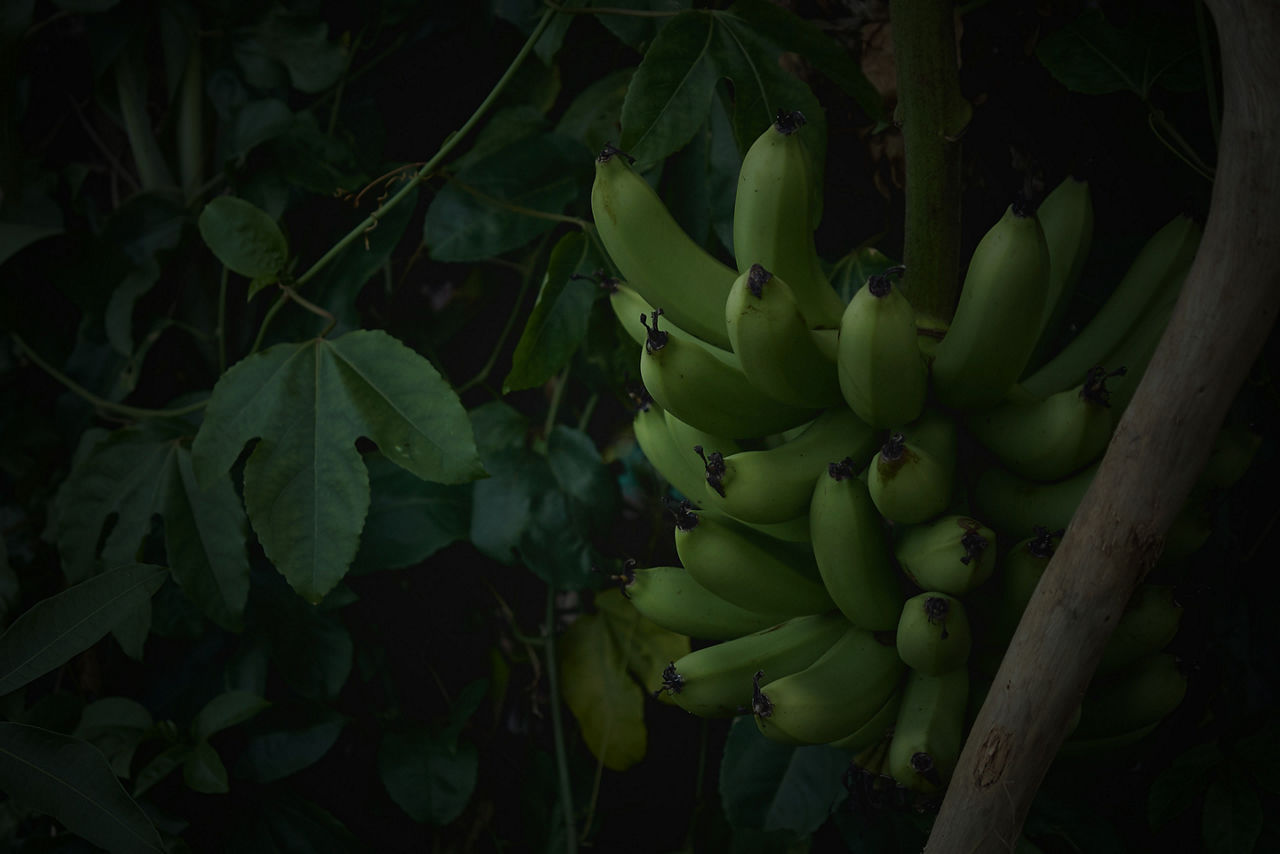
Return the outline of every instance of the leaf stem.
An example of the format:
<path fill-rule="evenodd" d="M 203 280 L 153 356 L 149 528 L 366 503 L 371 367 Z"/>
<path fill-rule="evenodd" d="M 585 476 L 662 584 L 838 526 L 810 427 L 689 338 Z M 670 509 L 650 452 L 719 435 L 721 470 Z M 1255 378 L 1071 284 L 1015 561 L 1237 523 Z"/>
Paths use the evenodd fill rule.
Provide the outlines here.
<path fill-rule="evenodd" d="M 66 388 L 98 409 L 140 419 L 164 417 L 177 417 L 200 410 L 207 405 L 208 399 L 176 409 L 151 409 L 135 407 L 107 400 L 91 392 L 60 371 L 40 356 L 15 332 L 10 332 L 11 337 L 20 350 L 34 363 Z"/>
<path fill-rule="evenodd" d="M 1214 169 L 1203 162 L 1190 144 L 1167 119 L 1161 111 L 1154 109 L 1148 109 L 1148 124 L 1156 138 L 1173 154 L 1200 176 L 1212 183 L 1214 176 Z"/>
<path fill-rule="evenodd" d="M 904 258 L 907 273 L 902 286 L 925 324 L 937 326 L 948 323 L 953 314 L 959 288 L 961 220 L 961 139 L 973 111 L 959 89 L 953 2 L 949 0 L 891 0 L 890 11 L 893 30 L 906 165 L 905 174 L 906 196 Z"/>
<path fill-rule="evenodd" d="M 543 436 L 547 438 L 555 425 L 556 420 L 570 373 L 570 365 L 567 365 L 555 380 L 549 407 L 543 428 Z"/>
<path fill-rule="evenodd" d="M 574 818 L 573 797 L 566 752 L 562 711 L 559 694 L 559 678 L 555 636 L 555 607 L 556 589 L 549 585 L 547 590 L 545 647 L 547 664 L 549 699 L 553 729 L 555 755 L 565 830 L 566 854 L 577 854 L 577 837 Z"/>

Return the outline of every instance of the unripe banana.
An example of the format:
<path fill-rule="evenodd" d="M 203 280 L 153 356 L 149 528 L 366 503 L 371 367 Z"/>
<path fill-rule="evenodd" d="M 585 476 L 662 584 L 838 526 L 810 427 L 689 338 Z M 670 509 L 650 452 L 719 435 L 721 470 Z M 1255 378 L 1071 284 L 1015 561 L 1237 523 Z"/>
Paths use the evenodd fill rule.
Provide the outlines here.
<path fill-rule="evenodd" d="M 1124 337 L 1105 357 L 1105 364 L 1123 366 L 1127 373 L 1112 384 L 1110 399 L 1111 403 L 1110 412 L 1113 423 L 1117 423 L 1130 402 L 1167 327 L 1177 300 L 1178 290 L 1171 288 L 1169 292 L 1159 295 L 1127 332 Z"/>
<path fill-rule="evenodd" d="M 723 312 L 724 302 L 736 274 L 693 241 L 671 215 L 661 198 L 628 163 L 629 157 L 608 144 L 596 158 L 591 198 L 592 212 L 599 237 L 622 276 L 644 300 L 668 314 L 677 326 L 721 348 L 730 346 Z"/>
<path fill-rule="evenodd" d="M 848 456 L 864 460 L 878 444 L 877 433 L 842 404 L 826 410 L 796 437 L 770 449 L 720 453 L 721 448 L 707 448 L 704 493 L 699 499 L 704 505 L 751 523 L 776 523 L 801 516 L 808 512 L 816 480 L 830 461 Z"/>
<path fill-rule="evenodd" d="M 759 263 L 789 283 L 807 326 L 835 328 L 844 305 L 824 274 L 814 246 L 813 233 L 816 228 L 816 181 L 801 130 L 806 121 L 801 113 L 780 111 L 775 122 L 753 143 L 744 157 L 739 173 L 733 220 L 734 253 L 740 274 Z"/>
<path fill-rule="evenodd" d="M 691 476 L 699 485 L 697 492 L 689 496 L 696 503 L 706 506 L 703 496 L 706 474 L 704 456 L 708 448 L 724 454 L 733 454 L 741 450 L 739 443 L 732 438 L 707 432 L 684 422 L 669 412 L 664 412 L 668 432 Z"/>
<path fill-rule="evenodd" d="M 996 533 L 975 518 L 959 515 L 947 515 L 927 523 L 905 527 L 893 549 L 900 568 L 919 588 L 959 596 L 984 583 L 996 568 Z"/>
<path fill-rule="evenodd" d="M 827 591 L 845 617 L 855 625 L 872 631 L 889 631 L 896 627 L 901 612 L 902 588 L 893 567 L 883 523 L 872 502 L 865 482 L 857 476 L 851 459 L 829 464 L 827 472 L 819 475 L 812 491 L 809 517 L 813 553 Z"/>
<path fill-rule="evenodd" d="M 1091 368 L 1082 384 L 1035 402 L 1008 402 L 969 418 L 967 423 L 975 438 L 1014 473 L 1039 481 L 1058 481 L 1097 460 L 1105 451 L 1112 433 L 1112 415 L 1106 383 L 1112 377 L 1125 372 L 1123 367 L 1109 373 L 1101 367 Z"/>
<path fill-rule="evenodd" d="M 994 529 L 1001 533 L 1030 531 L 1042 527 L 1052 530 L 1066 529 L 1098 468 L 1097 462 L 1076 473 L 1058 481 L 1043 483 L 1019 476 L 1000 466 L 991 466 L 978 475 L 974 484 L 973 496 L 976 513 Z"/>
<path fill-rule="evenodd" d="M 838 344 L 837 363 L 839 384 L 844 399 L 856 414 L 873 427 L 884 428 L 913 421 L 923 412 L 928 385 L 928 367 L 918 344 L 914 310 L 901 291 L 892 286 L 888 274 L 903 271 L 896 266 L 883 275 L 873 276 L 856 292 L 842 315 Z"/>
<path fill-rule="evenodd" d="M 907 666 L 926 674 L 937 675 L 965 666 L 971 649 L 971 630 L 964 606 L 959 599 L 941 592 L 929 591 L 908 599 L 903 605 L 896 635 L 897 654 Z"/>
<path fill-rule="evenodd" d="M 1038 320 L 1043 310 L 1049 273 L 1048 248 L 1035 211 L 1015 202 L 975 247 L 966 273 L 954 318 L 938 347 L 932 364 L 932 378 L 939 400 L 947 406 L 964 411 L 980 410 L 1000 402 L 1022 373 L 1038 337 Z"/>
<path fill-rule="evenodd" d="M 1058 333 L 1064 311 L 1078 283 L 1091 247 L 1094 225 L 1094 213 L 1088 181 L 1069 176 L 1046 196 L 1037 209 L 1037 216 L 1044 232 L 1049 254 L 1049 276 L 1045 304 L 1039 323 L 1037 343 L 1030 364 L 1039 365 Z"/>
<path fill-rule="evenodd" d="M 1138 587 L 1117 623 L 1112 635 L 1104 649 L 1095 678 L 1105 677 L 1161 650 L 1171 642 L 1178 631 L 1183 609 L 1176 600 L 1171 585 L 1143 584 Z"/>
<path fill-rule="evenodd" d="M 902 700 L 889 749 L 886 767 L 887 773 L 908 789 L 925 794 L 937 792 L 945 788 L 955 768 L 963 742 L 969 690 L 969 673 L 962 667 L 936 676 L 917 671 L 909 671 L 902 693 Z"/>
<path fill-rule="evenodd" d="M 1003 556 L 999 566 L 999 587 L 991 607 L 984 615 L 984 629 L 989 646 L 1000 648 L 1001 654 L 1016 630 L 1018 623 L 1061 539 L 1062 531 L 1052 532 L 1041 526 L 1034 535 L 1018 542 Z"/>
<path fill-rule="evenodd" d="M 711 433 L 741 438 L 756 438 L 788 429 L 812 420 L 817 414 L 816 410 L 793 407 L 770 398 L 749 382 L 743 372 L 713 356 L 707 349 L 658 329 L 659 311 L 655 310 L 648 325 L 648 337 L 640 359 L 641 378 L 649 394 L 665 409 L 684 422 Z"/>
<path fill-rule="evenodd" d="M 1175 710 L 1185 696 L 1187 681 L 1174 655 L 1161 652 L 1142 658 L 1126 667 L 1090 684 L 1083 700 L 1081 720 L 1073 738 L 1093 739 L 1131 733 L 1158 722 Z"/>
<path fill-rule="evenodd" d="M 834 645 L 848 627 L 848 623 L 837 613 L 796 617 L 764 630 L 696 650 L 673 662 L 663 673 L 663 688 L 675 703 L 690 713 L 705 717 L 730 716 L 750 711 L 753 691 L 752 676 L 760 670 L 772 680 L 797 671 L 808 666 Z"/>
<path fill-rule="evenodd" d="M 676 509 L 675 547 L 682 563 L 699 583 L 717 595 L 748 610 L 778 612 L 791 616 L 822 613 L 835 608 L 822 583 L 811 554 L 807 549 L 790 547 L 738 525 L 713 520 L 684 507 Z"/>
<path fill-rule="evenodd" d="M 1120 282 L 1097 313 L 1086 324 L 1079 334 L 1046 364 L 1021 382 L 1021 386 L 1034 397 L 1041 398 L 1074 385 L 1089 368 L 1098 363 L 1114 364 L 1106 355 L 1122 342 L 1159 293 L 1179 289 L 1197 250 L 1201 233 L 1199 227 L 1188 216 L 1177 216 L 1147 241 Z"/>
<path fill-rule="evenodd" d="M 794 744 L 822 744 L 842 739 L 872 719 L 896 691 L 904 668 L 891 644 L 882 643 L 875 633 L 851 626 L 831 648 L 804 670 L 762 683 L 753 698 L 753 709 L 759 729 L 771 739 Z"/>
<path fill-rule="evenodd" d="M 788 614 L 754 612 L 728 602 L 712 593 L 700 584 L 683 567 L 659 566 L 638 569 L 628 566 L 621 578 L 623 591 L 643 616 L 660 627 L 680 634 L 711 640 L 728 640 L 775 625 L 788 619 Z"/>
<path fill-rule="evenodd" d="M 830 742 L 830 746 L 857 753 L 867 750 L 879 742 L 883 742 L 887 748 L 902 700 L 902 690 L 895 690 L 872 717 L 848 735 Z"/>
<path fill-rule="evenodd" d="M 633 430 L 638 445 L 653 468 L 682 496 L 694 500 L 700 498 L 703 491 L 703 479 L 701 475 L 701 464 L 692 449 L 683 449 L 676 444 L 669 430 L 665 412 L 657 403 L 649 401 L 638 410 L 633 420 Z M 712 515 L 721 515 L 711 511 Z"/>
<path fill-rule="evenodd" d="M 923 522 L 943 512 L 951 502 L 954 477 L 954 459 L 941 459 L 899 431 L 893 434 L 872 458 L 867 471 L 867 481 L 871 498 L 882 515 L 895 523 L 912 524 Z"/>
<path fill-rule="evenodd" d="M 648 339 L 648 318 L 652 316 L 654 308 L 625 283 L 612 280 L 608 284 L 610 305 L 619 323 L 631 338 L 642 346 L 646 344 Z M 695 343 L 702 347 L 727 365 L 740 369 L 740 364 L 736 356 L 730 351 L 709 343 L 675 325 L 664 315 L 664 330 L 668 335 Z"/>
<path fill-rule="evenodd" d="M 753 264 L 734 280 L 723 307 L 731 345 L 742 366 L 743 373 L 760 390 L 773 398 L 798 407 L 823 407 L 841 401 L 836 365 L 822 353 L 806 325 L 787 281 L 759 264 Z"/>

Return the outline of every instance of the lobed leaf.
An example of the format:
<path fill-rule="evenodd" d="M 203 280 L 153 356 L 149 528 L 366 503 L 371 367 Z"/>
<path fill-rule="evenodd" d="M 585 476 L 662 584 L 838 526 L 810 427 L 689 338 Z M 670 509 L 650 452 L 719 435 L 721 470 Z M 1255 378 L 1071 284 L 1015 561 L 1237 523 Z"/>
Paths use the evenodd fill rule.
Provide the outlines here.
<path fill-rule="evenodd" d="M 274 346 L 233 366 L 218 380 L 192 450 L 196 477 L 205 484 L 228 469 L 249 440 L 260 439 L 245 464 L 245 502 L 251 522 L 266 552 L 297 592 L 316 603 L 343 577 L 356 554 L 360 532 L 369 506 L 368 474 L 355 443 L 360 436 L 374 441 L 386 458 L 421 478 L 442 483 L 460 483 L 484 475 L 468 419 L 457 396 L 431 364 L 392 337 L 380 331 L 356 330 L 332 341 L 322 339 Z"/>

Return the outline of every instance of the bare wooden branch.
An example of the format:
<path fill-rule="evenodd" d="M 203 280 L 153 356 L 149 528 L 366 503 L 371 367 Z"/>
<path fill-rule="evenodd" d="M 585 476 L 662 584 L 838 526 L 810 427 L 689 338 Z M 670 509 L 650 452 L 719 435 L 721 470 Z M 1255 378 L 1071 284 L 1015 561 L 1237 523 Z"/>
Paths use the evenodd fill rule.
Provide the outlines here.
<path fill-rule="evenodd" d="M 1280 26 L 1280 5 L 1268 0 L 1208 0 L 1219 34 L 1223 67 L 1224 106 L 1219 163 L 1203 240 L 1166 333 L 1112 440 L 1097 475 L 1029 605 L 970 734 L 926 849 L 926 854 L 976 854 L 1012 851 L 1032 802 L 1128 598 L 1158 557 L 1166 534 L 1206 460 L 1212 440 L 1275 320 L 1280 303 Z"/>

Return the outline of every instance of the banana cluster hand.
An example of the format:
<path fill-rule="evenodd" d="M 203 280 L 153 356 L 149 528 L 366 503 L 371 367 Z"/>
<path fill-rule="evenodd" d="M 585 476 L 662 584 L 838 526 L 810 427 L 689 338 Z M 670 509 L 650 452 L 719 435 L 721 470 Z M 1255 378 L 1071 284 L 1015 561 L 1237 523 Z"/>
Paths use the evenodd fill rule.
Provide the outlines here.
<path fill-rule="evenodd" d="M 661 626 L 713 642 L 666 666 L 660 692 L 696 716 L 753 715 L 763 735 L 790 744 L 830 744 L 848 750 L 860 779 L 892 780 L 902 798 L 935 798 L 945 789 L 969 724 L 1028 602 L 1092 478 L 1170 314 L 1200 238 L 1196 224 L 1177 216 L 1146 243 L 1101 309 L 1068 344 L 1059 346 L 1062 311 L 1081 276 L 1094 233 L 1089 184 L 1068 177 L 1037 208 L 1024 200 L 1012 203 L 972 252 L 954 318 L 939 342 L 935 322 L 926 331 L 898 284 L 911 273 L 899 265 L 869 277 L 846 306 L 828 281 L 812 240 L 819 210 L 802 115 L 783 112 L 747 151 L 735 197 L 732 264 L 722 262 L 686 236 L 624 153 L 608 146 L 598 159 L 592 205 L 599 236 L 622 279 L 608 279 L 610 305 L 635 345 L 646 396 L 634 419 L 634 438 L 654 469 L 672 487 L 673 545 L 682 566 L 627 567 L 619 579 L 639 611 Z M 1139 587 L 1107 647 L 1069 750 L 1139 739 L 1177 706 L 1187 685 L 1167 649 L 1183 613 L 1169 585 L 1152 582 Z M 1202 490 L 1223 489 L 1246 469 L 1256 442 L 1225 430 Z M 1188 537 L 1170 539 L 1169 555 L 1190 553 L 1203 542 L 1205 515 L 1197 504 L 1186 512 Z"/>

